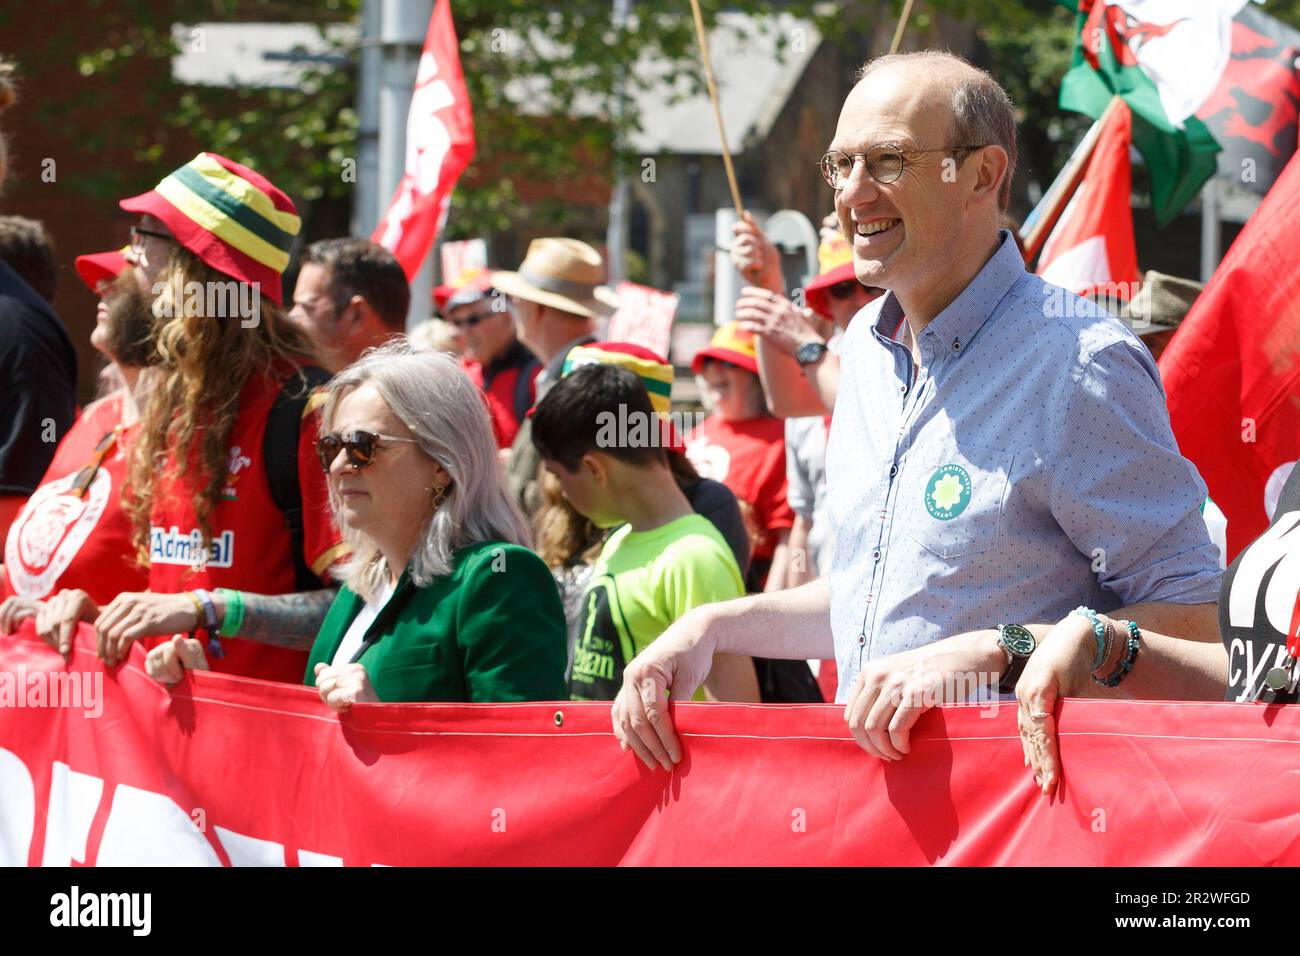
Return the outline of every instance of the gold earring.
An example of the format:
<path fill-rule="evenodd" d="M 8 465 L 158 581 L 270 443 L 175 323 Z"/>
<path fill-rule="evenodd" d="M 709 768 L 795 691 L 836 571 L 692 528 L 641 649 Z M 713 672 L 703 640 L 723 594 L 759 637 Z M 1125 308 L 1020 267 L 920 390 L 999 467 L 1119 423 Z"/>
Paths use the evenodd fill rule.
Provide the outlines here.
<path fill-rule="evenodd" d="M 435 511 L 441 507 L 445 500 L 445 485 L 439 485 L 431 489 L 432 495 L 432 501 Z"/>

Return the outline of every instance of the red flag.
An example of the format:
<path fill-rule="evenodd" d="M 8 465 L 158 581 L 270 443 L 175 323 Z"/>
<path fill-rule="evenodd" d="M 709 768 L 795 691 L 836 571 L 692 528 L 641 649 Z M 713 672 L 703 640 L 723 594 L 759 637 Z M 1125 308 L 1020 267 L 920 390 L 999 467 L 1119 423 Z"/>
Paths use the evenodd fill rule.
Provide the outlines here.
<path fill-rule="evenodd" d="M 449 0 L 437 0 L 419 64 L 407 125 L 405 171 L 387 213 L 371 237 L 391 251 L 400 261 L 409 280 L 418 272 L 447 216 L 450 198 L 457 180 L 474 155 L 475 145 L 471 105 L 463 79 Z"/>
<path fill-rule="evenodd" d="M 1132 286 L 1117 283 L 1135 283 L 1139 280 L 1130 203 L 1131 183 L 1130 143 L 1131 139 L 1131 112 L 1122 101 L 1111 113 L 1092 153 L 1083 178 L 1044 246 L 1037 271 L 1045 280 L 1079 294 L 1119 292 L 1119 297 L 1127 299 Z"/>
<path fill-rule="evenodd" d="M 1269 496 L 1275 505 L 1278 488 L 1300 453 L 1300 262 L 1294 234 L 1295 210 L 1300 203 L 1300 161 L 1294 156 L 1237 238 L 1161 357 L 1160 370 L 1167 392 L 1171 423 L 1181 451 L 1199 468 L 1212 498 L 1227 517 L 1228 561 L 1268 527 Z"/>

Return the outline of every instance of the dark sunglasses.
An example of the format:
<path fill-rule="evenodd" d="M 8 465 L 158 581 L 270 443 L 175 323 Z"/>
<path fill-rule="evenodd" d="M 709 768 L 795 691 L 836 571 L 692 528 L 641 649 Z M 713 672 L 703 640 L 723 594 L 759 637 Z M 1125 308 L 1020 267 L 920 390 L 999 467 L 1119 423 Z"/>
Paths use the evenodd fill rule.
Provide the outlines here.
<path fill-rule="evenodd" d="M 869 296 L 873 298 L 880 294 L 883 290 L 873 287 L 863 285 L 855 280 L 847 280 L 835 284 L 827 288 L 827 294 L 833 299 L 841 301 L 849 299 L 860 289 L 864 290 Z"/>
<path fill-rule="evenodd" d="M 490 311 L 476 315 L 473 315 L 467 318 L 455 320 L 448 320 L 448 322 L 459 330 L 472 328 L 491 317 L 493 312 Z"/>
<path fill-rule="evenodd" d="M 374 462 L 377 450 L 381 442 L 398 442 L 418 444 L 415 440 L 357 430 L 345 433 L 331 433 L 322 436 L 315 445 L 323 470 L 328 473 L 333 462 L 341 451 L 345 452 L 349 464 L 356 469 L 364 469 Z"/>
<path fill-rule="evenodd" d="M 94 448 L 92 459 L 88 464 L 78 471 L 71 484 L 69 492 L 79 497 L 84 497 L 109 451 L 113 448 L 118 438 L 119 430 L 115 429 L 104 435 Z"/>

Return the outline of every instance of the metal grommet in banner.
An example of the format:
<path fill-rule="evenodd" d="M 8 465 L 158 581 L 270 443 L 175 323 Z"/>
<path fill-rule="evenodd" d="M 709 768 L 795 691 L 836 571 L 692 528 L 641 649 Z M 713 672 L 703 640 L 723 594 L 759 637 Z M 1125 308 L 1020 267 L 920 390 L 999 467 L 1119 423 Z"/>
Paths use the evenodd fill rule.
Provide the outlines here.
<path fill-rule="evenodd" d="M 554 722 L 557 727 L 562 727 L 564 722 L 564 715 L 562 711 L 556 711 L 554 714 Z"/>

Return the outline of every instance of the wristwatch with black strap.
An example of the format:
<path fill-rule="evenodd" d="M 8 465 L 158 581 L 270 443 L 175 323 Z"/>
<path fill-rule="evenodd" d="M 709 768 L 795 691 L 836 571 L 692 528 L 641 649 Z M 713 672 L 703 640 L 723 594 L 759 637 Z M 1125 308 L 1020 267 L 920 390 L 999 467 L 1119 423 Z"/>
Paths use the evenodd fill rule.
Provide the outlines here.
<path fill-rule="evenodd" d="M 1008 694 L 1014 692 L 1016 684 L 1037 644 L 1036 639 L 1031 631 L 1019 624 L 1002 624 L 997 626 L 998 635 L 997 644 L 1007 656 L 1007 666 L 1002 675 L 998 688 L 1001 693 Z"/>

